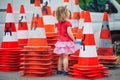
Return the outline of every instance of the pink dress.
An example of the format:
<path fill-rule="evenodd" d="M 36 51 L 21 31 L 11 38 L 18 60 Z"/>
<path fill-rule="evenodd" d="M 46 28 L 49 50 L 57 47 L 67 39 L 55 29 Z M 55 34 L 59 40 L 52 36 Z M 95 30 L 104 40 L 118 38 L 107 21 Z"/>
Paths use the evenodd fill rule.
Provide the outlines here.
<path fill-rule="evenodd" d="M 67 28 L 73 25 L 68 21 L 63 21 L 65 22 L 57 23 L 56 26 L 58 30 L 59 39 L 58 40 L 55 45 L 54 52 L 54 53 L 59 54 L 72 54 L 77 50 L 78 50 L 77 46 L 75 44 L 72 40 L 68 35 L 67 32 Z"/>

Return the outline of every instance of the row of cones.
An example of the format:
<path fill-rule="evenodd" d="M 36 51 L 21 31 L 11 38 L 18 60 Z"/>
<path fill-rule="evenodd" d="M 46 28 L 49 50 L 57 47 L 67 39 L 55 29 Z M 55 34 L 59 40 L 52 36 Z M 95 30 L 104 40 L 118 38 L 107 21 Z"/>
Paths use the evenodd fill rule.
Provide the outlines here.
<path fill-rule="evenodd" d="M 11 5 L 9 2 L 7 10 L 7 12 L 11 14 L 7 14 L 6 21 L 5 33 L 3 38 L 2 47 L 0 50 L 1 51 L 0 56 L 2 59 L 1 58 L 1 63 L 0 70 L 4 71 L 7 70 L 12 71 L 13 69 L 17 70 L 19 70 L 19 68 L 21 61 L 22 60 L 23 69 L 24 73 L 24 76 L 48 76 L 52 74 L 52 68 L 57 68 L 56 67 L 56 62 L 54 62 L 55 66 L 53 67 L 52 66 L 52 58 L 58 56 L 59 55 L 55 55 L 52 57 L 53 53 L 52 52 L 53 47 L 54 49 L 54 44 L 57 40 L 57 36 L 54 32 L 54 22 L 52 21 L 46 21 L 46 19 L 51 19 L 52 15 L 48 13 L 52 11 L 48 11 L 48 12 L 47 16 L 45 12 L 44 17 L 44 19 L 43 21 L 42 11 L 40 6 L 40 2 L 39 0 L 35 0 L 35 10 L 32 18 L 31 29 L 27 33 L 27 24 L 25 20 L 24 10 L 20 17 L 19 24 L 20 28 L 18 29 L 22 30 L 17 33 L 21 34 L 19 36 L 21 44 L 22 43 L 23 49 L 21 53 L 21 48 L 19 48 L 18 44 L 17 37 L 14 20 L 9 20 L 12 19 L 13 19 L 13 17 Z M 70 59 L 74 62 L 72 65 L 78 62 L 78 64 L 74 65 L 71 70 L 73 69 L 73 74 L 70 75 L 81 78 L 91 78 L 92 75 L 92 78 L 100 77 L 104 77 L 107 73 L 107 68 L 100 64 L 98 64 L 98 58 L 96 50 L 95 42 L 94 37 L 91 26 L 89 26 L 89 25 L 91 21 L 90 17 L 89 12 L 86 12 L 87 19 L 86 17 L 85 19 L 85 23 L 83 29 L 79 27 L 77 32 L 79 32 L 77 36 L 79 45 L 82 43 L 83 47 L 79 46 L 80 48 L 80 53 L 78 53 L 75 55 L 71 55 Z M 112 59 L 115 63 L 116 59 L 110 52 L 109 56 L 112 56 Z M 77 57 L 77 60 L 72 60 L 74 59 L 72 58 Z M 22 25 L 25 25 L 25 29 L 23 29 Z M 45 21 L 46 24 L 42 23 L 45 19 L 46 23 Z M 93 68 L 96 68 L 97 69 L 93 72 L 91 71 L 95 69 Z M 28 42 L 26 37 L 28 33 L 28 35 Z M 103 49 L 98 49 L 98 53 L 101 50 Z M 83 34 L 83 40 L 81 36 L 81 34 Z M 47 43 L 51 40 L 53 41 L 49 43 L 49 44 Z M 46 9 L 51 7 L 47 6 Z M 46 37 L 46 31 L 48 32 Z M 57 60 L 58 59 L 54 59 L 53 61 Z M 49 38 L 47 42 L 47 40 L 46 38 Z M 5 64 L 11 64 L 9 65 L 5 66 L 7 65 Z M 22 40 L 23 38 L 24 36 L 24 40 Z M 47 69 L 47 72 L 43 72 L 46 71 Z M 81 73 L 84 72 L 85 70 L 85 73 Z M 85 76 L 86 74 L 87 76 L 87 77 Z M 108 29 L 107 32 L 109 31 Z M 90 54 L 87 53 L 89 52 Z M 47 59 L 45 58 L 48 57 Z M 15 61 L 12 60 L 14 59 Z M 90 67 L 93 66 L 95 67 Z M 87 72 L 90 71 L 89 73 Z M 50 25 L 50 29 L 49 27 Z M 22 55 L 22 59 L 21 58 Z M 41 58 L 42 56 L 42 60 Z M 11 66 L 12 64 L 12 68 Z M 79 74 L 80 72 L 80 76 Z"/>

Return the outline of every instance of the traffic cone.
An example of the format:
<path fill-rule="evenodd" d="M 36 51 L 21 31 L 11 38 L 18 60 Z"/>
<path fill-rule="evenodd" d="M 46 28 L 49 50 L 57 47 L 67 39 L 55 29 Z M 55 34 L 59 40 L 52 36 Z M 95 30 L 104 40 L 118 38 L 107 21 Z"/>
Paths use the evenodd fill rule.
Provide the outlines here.
<path fill-rule="evenodd" d="M 4 31 L 3 37 L 2 46 L 0 47 L 5 48 L 18 48 L 18 42 L 16 30 L 14 19 L 14 17 L 11 4 L 9 2 L 8 4 L 7 9 L 6 13 L 7 11 L 6 17 L 6 21 Z"/>
<path fill-rule="evenodd" d="M 31 30 L 29 30 L 29 32 L 28 39 L 29 37 L 28 42 L 28 46 L 47 46 L 47 42 L 46 35 L 44 27 L 44 25 L 42 13 L 40 5 L 40 0 L 36 0 L 35 3 L 35 7 L 34 11 L 35 13 L 33 15 L 32 19 Z"/>
<path fill-rule="evenodd" d="M 94 37 L 94 35 L 92 29 L 91 20 L 89 11 L 86 11 L 85 16 L 85 18 L 83 32 L 82 45 L 80 51 L 78 62 L 78 64 L 75 64 L 73 67 L 74 70 L 73 73 L 69 73 L 74 77 L 81 78 L 89 79 L 93 79 L 105 77 L 107 73 L 107 68 L 103 66 L 104 65 L 98 63 L 98 58 L 96 48 Z"/>
<path fill-rule="evenodd" d="M 113 48 L 112 44 L 112 40 L 109 27 L 108 18 L 108 14 L 109 13 L 105 12 L 104 11 L 103 22 L 100 35 L 99 47 L 98 48 L 99 62 L 102 64 L 104 64 L 109 67 L 115 66 L 116 64 L 117 57 L 114 56 Z"/>
<path fill-rule="evenodd" d="M 47 37 L 50 36 L 54 35 L 55 33 L 55 19 L 52 12 L 53 12 L 51 6 L 50 5 L 50 1 L 48 0 L 45 1 L 47 2 L 44 2 L 44 4 L 42 8 L 43 17 L 45 29 Z"/>
<path fill-rule="evenodd" d="M 18 33 L 17 31 L 18 35 L 18 42 L 20 47 L 22 47 L 26 45 L 27 45 L 28 37 L 28 25 L 27 25 L 25 12 L 24 5 L 21 5 L 20 8 L 19 23 L 18 24 Z"/>
<path fill-rule="evenodd" d="M 72 25 L 72 31 L 74 36 L 76 37 L 78 29 L 80 16 L 80 9 L 78 4 L 78 0 L 74 0 L 74 6 L 73 4 L 74 7 L 72 13 L 71 19 Z"/>
<path fill-rule="evenodd" d="M 6 15 L 6 19 L 3 35 L 3 40 L 1 44 L 0 53 L 1 59 L 0 61 L 1 71 L 9 72 L 14 71 L 20 71 L 20 56 L 19 54 L 21 49 L 18 47 L 18 42 L 16 29 L 15 24 L 14 17 L 12 9 L 12 7 L 11 3 L 9 3 L 7 4 Z"/>
<path fill-rule="evenodd" d="M 81 43 L 83 35 L 82 33 L 83 33 L 84 24 L 85 12 L 86 11 L 81 11 L 81 13 L 79 23 L 78 29 L 76 37 L 76 45 L 80 48 L 81 47 Z M 79 55 L 79 53 L 76 54 Z"/>
<path fill-rule="evenodd" d="M 84 26 L 84 19 L 85 11 L 81 11 L 80 18 L 79 22 L 78 29 L 76 36 L 76 44 L 79 49 L 79 50 L 74 53 L 75 54 L 70 55 L 70 59 L 71 58 L 75 61 L 73 62 L 75 63 L 71 62 L 71 59 L 70 62 L 71 63 L 73 63 L 72 65 L 79 63 L 78 62 L 78 60 L 80 52 L 81 44 L 83 34 L 82 36 L 82 34 Z M 74 70 L 72 68 L 71 66 L 71 71 L 70 72 Z"/>
<path fill-rule="evenodd" d="M 29 76 L 40 77 L 44 77 L 52 75 L 51 60 L 51 56 L 52 56 L 51 52 L 51 48 L 52 47 L 48 46 L 47 41 L 45 29 L 43 20 L 42 11 L 40 4 L 40 0 L 35 0 L 34 11 L 32 19 L 31 28 L 29 31 L 28 42 L 27 46 L 24 46 L 24 49 L 21 51 L 25 52 L 23 53 L 23 57 L 22 59 L 23 61 L 22 66 L 23 64 L 23 69 L 24 73 L 23 76 Z"/>

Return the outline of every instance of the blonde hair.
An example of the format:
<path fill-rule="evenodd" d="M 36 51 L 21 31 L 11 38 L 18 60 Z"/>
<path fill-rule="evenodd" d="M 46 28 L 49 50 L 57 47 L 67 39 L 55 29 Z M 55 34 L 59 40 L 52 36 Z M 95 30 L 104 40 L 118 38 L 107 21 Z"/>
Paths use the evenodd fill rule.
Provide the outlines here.
<path fill-rule="evenodd" d="M 68 8 L 67 10 L 66 6 L 61 6 L 57 8 L 56 13 L 56 17 L 58 21 L 58 22 L 62 22 L 66 20 L 68 17 Z"/>

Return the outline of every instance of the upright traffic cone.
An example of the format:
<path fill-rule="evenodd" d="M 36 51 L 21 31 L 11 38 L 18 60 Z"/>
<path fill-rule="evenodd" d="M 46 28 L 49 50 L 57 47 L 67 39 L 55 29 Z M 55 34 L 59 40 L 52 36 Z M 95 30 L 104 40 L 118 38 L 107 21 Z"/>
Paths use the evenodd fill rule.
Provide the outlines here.
<path fill-rule="evenodd" d="M 24 46 L 23 53 L 24 51 L 23 55 L 23 59 L 22 57 L 23 62 L 23 64 L 22 62 L 23 68 L 24 76 L 30 76 L 39 77 L 43 77 L 52 75 L 51 61 L 52 57 L 51 52 L 51 48 L 52 47 L 48 46 L 47 41 L 44 25 L 43 19 L 42 12 L 40 4 L 40 0 L 35 0 L 34 11 L 32 19 L 31 28 L 29 31 L 28 42 L 27 46 Z"/>
<path fill-rule="evenodd" d="M 79 50 L 74 53 L 75 54 L 70 55 L 70 59 L 71 58 L 74 60 L 70 60 L 70 64 L 71 62 L 72 64 L 73 65 L 78 63 L 78 60 L 80 52 L 81 44 L 83 34 L 82 36 L 82 34 L 84 26 L 84 19 L 85 11 L 81 11 L 79 23 L 77 32 L 76 37 L 76 45 L 78 46 Z M 73 71 L 72 66 L 70 72 L 72 72 Z M 74 62 L 75 63 L 73 63 L 73 62 Z"/>
<path fill-rule="evenodd" d="M 82 45 L 80 51 L 78 62 L 78 64 L 75 64 L 73 67 L 74 70 L 73 73 L 70 74 L 74 77 L 80 78 L 91 79 L 101 78 L 106 76 L 107 71 L 106 67 L 105 67 L 101 64 L 98 63 L 98 58 L 96 48 L 94 37 L 94 35 L 92 29 L 91 20 L 89 11 L 86 11 L 85 16 L 85 18 L 83 32 Z"/>
<path fill-rule="evenodd" d="M 108 16 L 107 12 L 104 12 L 103 21 L 102 27 L 101 30 L 99 44 L 98 50 L 99 62 L 109 67 L 115 66 L 116 64 L 117 57 L 114 56 L 113 48 L 112 44 L 112 40 L 110 32 L 108 20 Z"/>
<path fill-rule="evenodd" d="M 45 0 L 45 2 L 43 4 L 42 10 L 44 23 L 46 34 L 48 36 L 54 35 L 55 33 L 55 19 L 52 12 L 53 12 L 51 7 L 50 2 L 49 0 Z"/>
<path fill-rule="evenodd" d="M 12 7 L 11 3 L 9 3 L 7 4 L 6 15 L 6 19 L 3 35 L 3 40 L 1 44 L 0 53 L 1 59 L 0 63 L 1 69 L 0 71 L 8 71 L 6 72 L 14 71 L 18 71 L 20 70 L 19 66 L 20 68 L 20 56 L 19 54 L 21 49 L 18 47 L 18 42 L 16 29 L 15 24 L 14 17 L 12 9 Z"/>
<path fill-rule="evenodd" d="M 28 25 L 27 24 L 25 12 L 24 5 L 21 5 L 20 8 L 19 22 L 18 25 L 18 43 L 20 47 L 22 47 L 26 45 L 27 45 L 28 37 Z"/>
<path fill-rule="evenodd" d="M 83 34 L 82 35 L 83 32 L 84 24 L 85 12 L 86 11 L 81 11 L 80 18 L 79 22 L 78 29 L 76 37 L 76 44 L 80 49 L 82 40 Z M 79 53 L 76 54 L 79 55 Z"/>
<path fill-rule="evenodd" d="M 80 16 L 80 9 L 78 4 L 78 0 L 74 0 L 74 3 L 73 8 L 74 6 L 71 17 L 72 27 L 72 31 L 74 36 L 76 37 L 78 29 Z"/>

